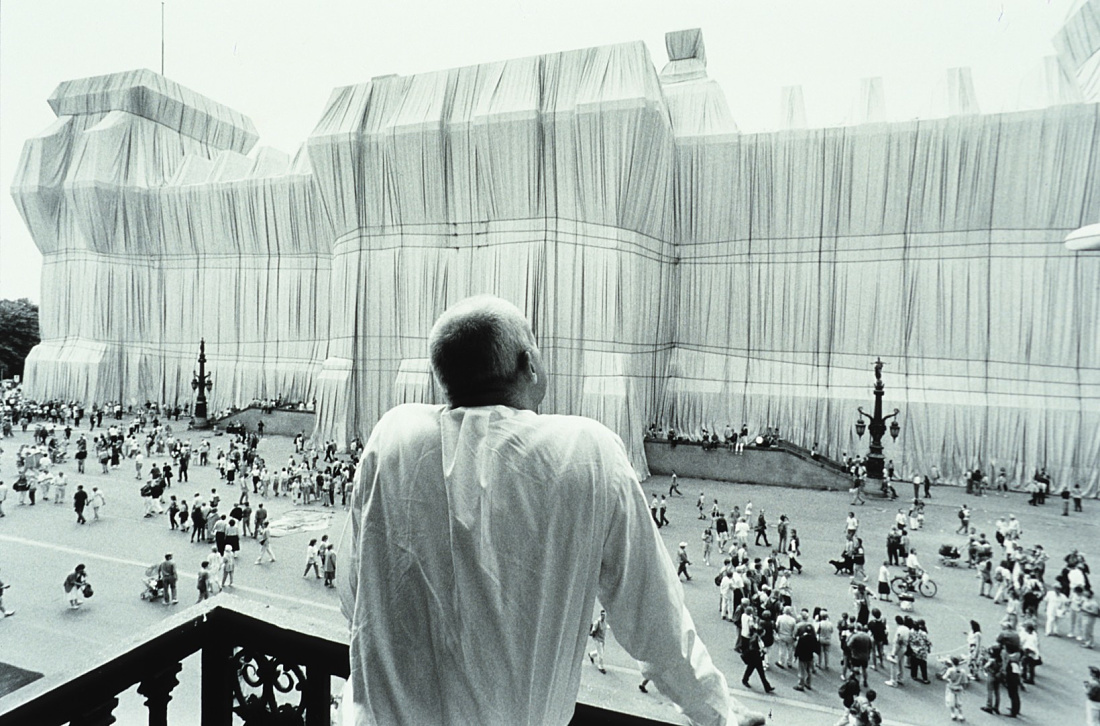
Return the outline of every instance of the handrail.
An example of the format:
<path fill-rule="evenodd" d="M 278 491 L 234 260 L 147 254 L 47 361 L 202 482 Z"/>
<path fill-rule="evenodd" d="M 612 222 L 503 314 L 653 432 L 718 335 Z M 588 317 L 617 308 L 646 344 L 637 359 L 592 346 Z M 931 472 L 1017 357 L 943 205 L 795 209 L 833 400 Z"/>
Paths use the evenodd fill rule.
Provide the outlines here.
<path fill-rule="evenodd" d="M 138 683 L 150 706 L 150 723 L 165 722 L 154 713 L 155 705 L 165 710 L 182 660 L 197 652 L 203 652 L 203 724 L 231 724 L 234 692 L 229 688 L 232 648 L 250 648 L 306 667 L 307 671 L 327 677 L 309 679 L 325 689 L 321 697 L 315 695 L 304 704 L 307 724 L 329 724 L 328 676 L 348 677 L 348 651 L 346 630 L 297 614 L 293 615 L 224 594 L 192 606 L 66 673 L 43 678 L 0 699 L 0 726 L 48 726 L 70 723 L 108 723 L 118 695 Z"/>
<path fill-rule="evenodd" d="M 306 726 L 331 726 L 331 676 L 347 679 L 349 672 L 348 630 L 341 618 L 338 625 L 223 594 L 216 598 L 193 605 L 62 675 L 47 676 L 0 699 L 0 726 L 105 726 L 115 722 L 112 713 L 118 705 L 118 695 L 137 684 L 139 694 L 146 698 L 150 726 L 168 726 L 167 707 L 185 658 L 201 652 L 201 723 L 205 726 L 232 726 L 234 713 L 250 724 L 302 724 Z M 661 726 L 662 722 L 585 703 L 578 703 L 571 724 L 601 723 L 613 726 Z"/>

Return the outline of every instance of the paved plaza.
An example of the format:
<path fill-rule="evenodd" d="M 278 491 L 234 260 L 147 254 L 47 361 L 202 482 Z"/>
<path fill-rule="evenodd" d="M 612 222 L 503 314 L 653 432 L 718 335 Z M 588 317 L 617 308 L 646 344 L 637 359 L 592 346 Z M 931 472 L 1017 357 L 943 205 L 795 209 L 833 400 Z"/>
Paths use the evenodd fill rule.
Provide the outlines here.
<path fill-rule="evenodd" d="M 4 506 L 8 516 L 0 520 L 0 579 L 11 585 L 4 604 L 18 615 L 0 620 L 0 661 L 53 676 L 196 601 L 194 573 L 210 545 L 189 544 L 187 535 L 168 530 L 167 514 L 145 519 L 131 461 L 106 475 L 92 462 L 81 476 L 71 460 L 60 465 L 70 479 L 68 499 L 78 484 L 101 487 L 108 500 L 100 521 L 78 526 L 71 503 L 21 506 L 13 492 Z M 766 697 L 756 680 L 750 692 L 739 685 L 743 666 L 733 647 L 734 628 L 718 616 L 718 590 L 712 581 L 721 559 L 715 554 L 711 567 L 703 566 L 700 535 L 706 523 L 698 519 L 695 502 L 700 490 L 726 510 L 752 502 L 756 512 L 763 507 L 773 528 L 781 512 L 788 515 L 801 536 L 805 574 L 793 578 L 795 607 L 827 606 L 834 621 L 852 608 L 847 577 L 834 576 L 827 561 L 839 553 L 844 537 L 844 517 L 849 510 L 847 493 L 761 487 L 679 478 L 684 498 L 673 498 L 662 535 L 672 554 L 681 540 L 689 543 L 693 579 L 683 586 L 699 633 L 739 699 L 772 717 L 768 723 L 799 725 L 834 724 L 839 718 L 839 664 L 815 677 L 813 692 L 796 693 L 794 675 L 775 668 L 768 672 L 777 693 Z M 1050 499 L 1044 508 L 1029 507 L 1023 495 L 968 497 L 960 489 L 938 488 L 928 504 L 925 530 L 913 533 L 912 542 L 940 589 L 935 599 L 917 599 L 914 616 L 926 619 L 933 644 L 930 671 L 935 670 L 935 656 L 964 653 L 968 620 L 979 620 L 989 643 L 995 637 L 1002 607 L 977 596 L 978 582 L 973 569 L 941 567 L 934 556 L 940 543 L 963 543 L 955 532 L 957 506 L 967 498 L 973 509 L 972 526 L 993 536 L 995 518 L 1015 513 L 1023 525 L 1023 544 L 1041 543 L 1050 554 L 1047 582 L 1057 574 L 1064 553 L 1078 547 L 1096 565 L 1100 503 L 1086 499 L 1084 513 L 1061 517 L 1061 500 Z M 274 607 L 336 621 L 342 620 L 337 595 L 313 578 L 302 578 L 307 541 L 325 534 L 338 541 L 344 520 L 343 511 L 316 506 L 294 507 L 286 497 L 263 499 L 275 522 L 318 530 L 291 529 L 272 540 L 277 563 L 253 565 L 260 546 L 245 537 L 233 593 Z M 1085 665 L 1100 664 L 1100 654 L 1064 639 L 1044 637 L 1036 684 L 1022 694 L 1022 721 L 1040 724 L 1083 723 Z M 611 638 L 608 647 L 606 676 L 586 665 L 581 698 L 678 724 L 683 720 L 653 687 L 647 696 L 638 690 L 639 667 Z M 925 686 L 908 681 L 902 690 L 885 687 L 882 673 L 869 677 L 887 723 L 923 725 L 948 722 L 941 682 Z M 857 509 L 872 582 L 885 550 L 885 534 L 898 506 L 873 498 Z M 181 571 L 180 604 L 173 608 L 141 601 L 143 569 L 160 560 L 171 551 Z M 192 466 L 190 483 L 176 483 L 169 491 L 184 500 L 217 487 L 223 501 L 236 501 L 238 491 L 218 481 L 216 468 Z M 187 667 L 170 708 L 171 724 L 196 724 L 197 669 Z M 86 563 L 96 594 L 79 611 L 68 610 L 61 582 L 78 562 Z M 1 441 L 0 478 L 13 482 L 17 448 L 31 441 L 31 433 L 16 432 L 16 438 Z M 964 693 L 964 709 L 970 723 L 993 724 L 997 719 L 978 710 L 984 702 L 985 685 L 977 682 Z M 294 448 L 288 438 L 266 437 L 258 450 L 270 465 L 282 466 Z M 668 479 L 656 476 L 643 484 L 647 494 L 668 494 Z M 140 704 L 124 700 L 119 723 L 136 714 Z M 880 605 L 891 624 L 898 607 L 891 603 Z M 227 443 L 224 437 L 212 437 L 213 451 Z M 146 469 L 167 457 L 154 455 L 146 460 Z M 765 547 L 752 547 L 751 556 L 765 556 Z M 209 434 L 191 434 L 193 445 Z"/>

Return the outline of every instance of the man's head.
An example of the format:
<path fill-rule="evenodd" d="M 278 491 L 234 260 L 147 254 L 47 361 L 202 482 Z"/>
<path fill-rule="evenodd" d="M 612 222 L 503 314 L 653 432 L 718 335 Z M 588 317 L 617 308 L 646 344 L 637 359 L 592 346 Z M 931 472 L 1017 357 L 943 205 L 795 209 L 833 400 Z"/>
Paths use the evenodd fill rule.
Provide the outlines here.
<path fill-rule="evenodd" d="M 535 410 L 545 395 L 547 384 L 546 372 L 530 324 L 514 305 L 492 295 L 480 295 L 460 301 L 446 310 L 434 324 L 429 337 L 430 362 L 433 372 L 452 406 L 508 405 L 517 408 Z"/>

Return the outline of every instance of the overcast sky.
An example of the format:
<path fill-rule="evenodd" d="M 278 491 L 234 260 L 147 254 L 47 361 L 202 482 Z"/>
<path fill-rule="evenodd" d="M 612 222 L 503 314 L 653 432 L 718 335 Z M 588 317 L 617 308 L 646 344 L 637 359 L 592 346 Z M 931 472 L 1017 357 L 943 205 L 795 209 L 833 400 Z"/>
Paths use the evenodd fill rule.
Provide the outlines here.
<path fill-rule="evenodd" d="M 888 118 L 929 117 L 934 93 L 948 67 L 971 66 L 978 100 L 983 113 L 1036 105 L 1038 67 L 1054 51 L 1051 40 L 1075 4 L 1074 0 L 712 0 L 651 1 L 557 0 L 533 3 L 519 0 L 289 1 L 280 0 L 166 0 L 166 76 L 253 118 L 261 143 L 293 154 L 314 127 L 332 88 L 392 73 L 405 74 L 633 40 L 645 41 L 658 71 L 665 63 L 664 32 L 698 26 L 703 29 L 710 76 L 720 82 L 742 132 L 778 127 L 780 88 L 801 83 L 810 127 L 844 123 L 862 77 L 883 76 Z M 157 0 L 0 0 L 0 281 L 0 298 L 28 297 L 39 302 L 40 256 L 9 194 L 24 140 L 43 131 L 55 118 L 45 101 L 60 81 L 143 67 L 160 71 L 162 3 Z"/>

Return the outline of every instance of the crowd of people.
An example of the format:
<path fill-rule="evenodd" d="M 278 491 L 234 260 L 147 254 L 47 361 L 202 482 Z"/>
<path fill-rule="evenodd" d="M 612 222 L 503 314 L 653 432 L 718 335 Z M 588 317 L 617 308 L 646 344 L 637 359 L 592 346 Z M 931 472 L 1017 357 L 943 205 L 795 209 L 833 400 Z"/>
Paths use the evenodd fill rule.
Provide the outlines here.
<path fill-rule="evenodd" d="M 776 689 L 776 672 L 789 673 L 792 689 L 812 692 L 817 675 L 838 666 L 843 714 L 837 726 L 869 726 L 883 721 L 870 673 L 881 673 L 885 688 L 932 684 L 929 672 L 942 682 L 951 720 L 964 720 L 969 681 L 985 683 L 984 711 L 1002 714 L 1002 690 L 1008 703 L 1003 715 L 1020 716 L 1022 691 L 1033 684 L 1043 662 L 1041 638 L 1058 638 L 1092 649 L 1098 606 L 1085 556 L 1076 550 L 1062 556 L 1053 578 L 1048 571 L 1051 559 L 1040 542 L 1025 542 L 1022 523 L 1014 515 L 996 520 L 992 539 L 971 527 L 969 504 L 959 508 L 956 532 L 966 540 L 940 556 L 946 564 L 974 569 L 979 585 L 974 596 L 989 599 L 998 610 L 985 610 L 995 624 L 984 632 L 979 619 L 972 619 L 964 643 L 935 652 L 928 622 L 912 612 L 916 589 L 926 575 L 911 535 L 925 528 L 926 502 L 940 475 L 915 476 L 913 504 L 899 509 L 882 540 L 885 554 L 873 590 L 870 586 L 865 528 L 853 509 L 838 528 L 838 556 L 830 561 L 837 576 L 845 576 L 851 607 L 834 620 L 828 608 L 799 600 L 797 581 L 804 571 L 802 544 L 794 522 L 783 512 L 775 520 L 751 502 L 726 509 L 700 492 L 694 506 L 705 525 L 700 536 L 703 566 L 714 567 L 718 618 L 732 627 L 732 641 L 745 667 L 740 683 L 751 689 L 754 677 L 768 694 Z M 237 429 L 219 445 L 177 437 L 171 424 L 181 412 L 150 405 L 124 416 L 119 404 L 84 407 L 73 403 L 51 402 L 7 409 L 3 421 L 6 436 L 14 426 L 33 433 L 33 441 L 18 447 L 13 490 L 20 506 L 72 505 L 80 524 L 97 521 L 108 501 L 100 487 L 70 489 L 62 466 L 71 455 L 79 473 L 86 474 L 85 459 L 94 452 L 100 474 L 112 477 L 131 467 L 146 518 L 163 521 L 204 550 L 196 582 L 199 602 L 233 586 L 243 541 L 253 539 L 259 551 L 256 563 L 277 561 L 270 545 L 268 499 L 283 496 L 297 506 L 348 507 L 361 441 L 353 442 L 351 456 L 339 456 L 334 442 L 311 447 L 302 433 L 294 438 L 294 452 L 283 465 L 269 464 L 259 451 L 263 432 Z M 335 586 L 337 553 L 326 535 L 306 546 L 304 575 Z M 150 594 L 169 606 L 178 603 L 175 555 L 168 553 L 146 572 Z M 223 486 L 188 497 L 180 491 L 192 466 L 214 467 Z M 62 587 L 72 609 L 94 594 L 83 563 L 66 576 Z M 651 514 L 657 528 L 667 527 L 674 497 L 684 498 L 674 474 L 666 497 L 652 492 Z M 980 471 L 967 472 L 967 494 L 974 496 L 1006 489 L 1003 468 L 992 484 Z M 588 658 L 603 672 L 608 627 L 602 614 L 589 631 L 596 645 Z M 707 441 L 739 451 L 749 434 L 727 428 L 722 437 L 707 431 Z M 1029 504 L 1042 507 L 1051 484 L 1045 472 L 1037 472 Z M 689 543 L 681 542 L 674 557 L 680 576 L 691 581 Z M 865 461 L 844 458 L 859 491 L 866 476 Z M 1083 511 L 1079 489 L 1068 488 L 1063 513 Z M 6 515 L 7 486 L 0 480 L 0 518 Z M 4 585 L 0 582 L 0 616 L 15 614 L 2 606 Z M 904 575 L 900 591 L 892 567 Z M 86 419 L 89 433 L 76 431 Z"/>
<path fill-rule="evenodd" d="M 295 437 L 295 453 L 280 467 L 269 466 L 260 452 L 263 422 L 253 432 L 237 426 L 216 448 L 206 436 L 197 442 L 177 436 L 172 424 L 186 409 L 150 404 L 124 411 L 119 403 L 85 406 L 76 402 L 23 400 L 16 391 L 7 391 L 0 409 L 5 438 L 14 436 L 16 429 L 32 434 L 32 441 L 15 449 L 15 467 L 10 488 L 0 471 L 0 518 L 9 515 L 12 506 L 72 506 L 78 524 L 97 522 L 108 503 L 105 487 L 78 485 L 71 491 L 63 465 L 75 465 L 77 475 L 103 475 L 112 485 L 112 497 L 139 496 L 145 518 L 163 521 L 166 515 L 168 529 L 187 535 L 189 544 L 209 550 L 199 563 L 197 585 L 199 601 L 233 586 L 237 563 L 243 554 L 242 540 L 253 539 L 258 549 L 256 564 L 275 562 L 266 499 L 283 496 L 297 506 L 346 507 L 355 471 L 355 461 L 362 444 L 356 438 L 348 456 L 339 454 L 335 442 L 327 441 L 319 447 L 307 442 L 304 432 Z M 168 605 L 178 603 L 176 561 L 171 553 L 146 571 L 148 593 Z M 312 541 L 305 556 L 327 588 L 335 587 L 336 553 L 326 534 L 320 543 Z M 84 564 L 64 579 L 64 589 L 70 608 L 79 608 L 92 592 Z M 214 467 L 223 486 L 188 496 L 180 488 L 189 482 L 192 466 Z M 132 473 L 133 494 L 122 493 L 117 486 L 128 468 Z M 90 456 L 100 465 L 90 472 L 85 463 Z M 78 430 L 82 423 L 88 427 L 87 433 Z"/>
<path fill-rule="evenodd" d="M 1085 555 L 1075 549 L 1062 557 L 1053 578 L 1048 571 L 1049 556 L 1040 542 L 1026 543 L 1021 522 L 1014 514 L 996 519 L 992 538 L 972 527 L 970 503 L 960 505 L 952 530 L 965 539 L 943 545 L 935 556 L 946 566 L 972 568 L 979 583 L 974 595 L 990 599 L 997 609 L 984 612 L 993 625 L 984 632 L 978 619 L 971 620 L 964 642 L 949 640 L 936 655 L 928 621 L 915 615 L 913 603 L 921 583 L 930 579 L 911 535 L 926 527 L 926 501 L 934 479 L 918 477 L 920 488 L 910 506 L 899 508 L 882 541 L 885 554 L 873 588 L 868 574 L 864 527 L 855 511 L 849 511 L 840 528 L 839 555 L 830 561 L 835 575 L 845 577 L 852 608 L 834 621 L 826 607 L 798 603 L 796 582 L 804 570 L 801 542 L 793 521 L 783 512 L 772 524 L 763 509 L 749 502 L 726 511 L 715 498 L 708 512 L 705 492 L 695 502 L 696 518 L 707 521 L 701 535 L 702 565 L 714 566 L 718 617 L 732 626 L 734 646 L 745 666 L 741 685 L 751 689 L 754 676 L 767 693 L 775 691 L 775 672 L 790 672 L 795 691 L 812 691 L 815 674 L 839 662 L 843 715 L 837 726 L 867 726 L 881 722 L 876 690 L 868 679 L 869 671 L 881 672 L 886 688 L 930 685 L 929 668 L 942 683 L 950 719 L 963 721 L 968 683 L 984 682 L 983 711 L 1015 718 L 1021 714 L 1021 692 L 1035 684 L 1036 670 L 1043 662 L 1039 636 L 1072 641 L 1082 648 L 1093 648 L 1095 623 L 1100 613 Z M 651 514 L 658 528 L 667 527 L 675 507 L 670 503 L 680 486 L 674 473 L 668 497 L 651 492 Z M 606 623 L 595 622 L 590 631 L 598 646 L 589 656 L 602 669 Z M 688 542 L 681 542 L 673 560 L 684 580 L 690 580 Z M 986 492 L 985 478 L 975 471 L 967 494 L 978 498 Z M 638 686 L 647 693 L 648 679 Z"/>

